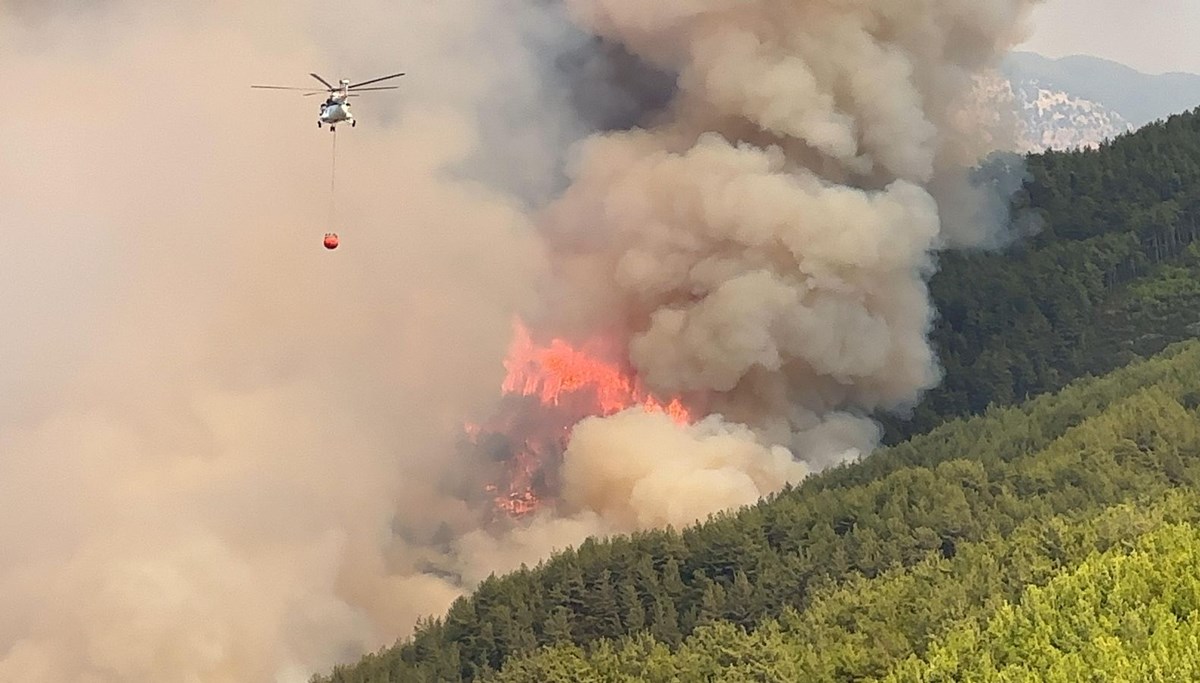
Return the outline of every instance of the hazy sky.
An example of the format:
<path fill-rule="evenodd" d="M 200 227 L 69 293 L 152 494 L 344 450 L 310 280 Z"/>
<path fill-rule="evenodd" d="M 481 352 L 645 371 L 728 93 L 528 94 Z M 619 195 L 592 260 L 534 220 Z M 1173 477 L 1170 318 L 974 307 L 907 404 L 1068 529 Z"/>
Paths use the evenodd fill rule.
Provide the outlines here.
<path fill-rule="evenodd" d="M 1149 73 L 1180 71 L 1200 73 L 1200 0 L 1054 0 L 1048 0 L 1034 14 L 1034 36 L 1021 48 L 1053 57 L 1075 54 L 1089 54 L 1114 60 Z"/>

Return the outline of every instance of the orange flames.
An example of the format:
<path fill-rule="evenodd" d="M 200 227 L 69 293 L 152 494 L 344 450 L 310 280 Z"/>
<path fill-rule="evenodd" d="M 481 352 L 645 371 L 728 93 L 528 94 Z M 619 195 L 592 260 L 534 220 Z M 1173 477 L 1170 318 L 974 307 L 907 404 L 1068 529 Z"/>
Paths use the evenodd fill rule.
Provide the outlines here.
<path fill-rule="evenodd" d="M 687 410 L 677 398 L 664 406 L 647 392 L 639 388 L 634 380 L 615 363 L 606 362 L 599 357 L 604 353 L 601 349 L 577 350 L 562 339 L 553 339 L 548 346 L 539 348 L 534 344 L 527 328 L 518 321 L 514 325 L 514 338 L 503 367 L 508 371 L 501 390 L 506 394 L 537 395 L 544 406 L 559 405 L 563 394 L 589 392 L 594 396 L 598 415 L 610 415 L 640 403 L 650 412 L 664 411 L 682 425 L 690 420 Z"/>
<path fill-rule="evenodd" d="M 511 449 L 511 455 L 504 459 L 503 481 L 486 486 L 497 510 L 517 518 L 533 513 L 542 506 L 544 496 L 552 493 L 553 481 L 574 425 L 586 417 L 611 415 L 638 404 L 651 412 L 663 412 L 682 425 L 692 420 L 687 409 L 677 397 L 664 403 L 643 388 L 615 350 L 598 340 L 576 347 L 561 339 L 553 339 L 546 345 L 536 345 L 527 327 L 515 320 L 513 338 L 504 366 L 507 373 L 501 388 L 504 396 L 536 399 L 532 405 L 526 400 L 506 403 L 507 409 L 486 425 L 467 425 L 467 431 L 473 443 L 479 444 L 485 435 L 501 435 Z"/>

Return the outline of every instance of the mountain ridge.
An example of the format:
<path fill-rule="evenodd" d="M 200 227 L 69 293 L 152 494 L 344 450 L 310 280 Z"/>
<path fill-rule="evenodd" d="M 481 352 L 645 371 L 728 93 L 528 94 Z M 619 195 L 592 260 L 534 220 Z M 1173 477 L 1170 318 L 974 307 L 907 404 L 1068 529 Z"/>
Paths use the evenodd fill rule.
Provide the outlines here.
<path fill-rule="evenodd" d="M 1038 53 L 1017 51 L 1008 54 L 1000 70 L 1012 82 L 1035 82 L 1048 89 L 1066 92 L 1076 97 L 1095 102 L 1117 113 L 1135 128 L 1200 105 L 1200 74 L 1173 72 L 1161 74 L 1147 74 L 1122 63 L 1087 55 L 1074 55 L 1052 59 Z"/>
<path fill-rule="evenodd" d="M 1120 135 L 1132 132 L 1146 125 L 1200 105 L 1200 75 L 1181 72 L 1155 75 L 1147 74 L 1115 61 L 1084 55 L 1076 55 L 1054 59 L 1033 52 L 1015 52 L 1006 57 L 998 69 L 977 82 L 977 113 L 981 119 L 1000 123 L 1004 117 L 997 112 L 1013 112 L 1010 142 L 998 146 L 1020 153 L 1036 153 L 1048 150 L 1062 151 L 1095 147 Z"/>

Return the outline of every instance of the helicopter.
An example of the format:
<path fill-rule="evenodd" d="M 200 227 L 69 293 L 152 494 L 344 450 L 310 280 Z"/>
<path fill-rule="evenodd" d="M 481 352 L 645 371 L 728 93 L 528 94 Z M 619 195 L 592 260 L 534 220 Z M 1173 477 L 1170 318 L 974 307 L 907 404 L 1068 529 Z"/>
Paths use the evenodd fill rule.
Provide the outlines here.
<path fill-rule="evenodd" d="M 335 132 L 337 124 L 347 122 L 354 128 L 357 122 L 350 110 L 349 98 L 358 96 L 359 92 L 397 89 L 399 86 L 384 86 L 364 88 L 365 86 L 405 75 L 403 72 L 351 84 L 348 79 L 341 79 L 338 86 L 334 86 L 316 73 L 309 73 L 324 86 L 324 90 L 310 88 L 268 85 L 251 85 L 252 88 L 306 91 L 303 96 L 307 96 L 328 93 L 327 99 L 321 104 L 317 121 L 318 129 L 324 124 L 328 124 L 330 132 Z"/>

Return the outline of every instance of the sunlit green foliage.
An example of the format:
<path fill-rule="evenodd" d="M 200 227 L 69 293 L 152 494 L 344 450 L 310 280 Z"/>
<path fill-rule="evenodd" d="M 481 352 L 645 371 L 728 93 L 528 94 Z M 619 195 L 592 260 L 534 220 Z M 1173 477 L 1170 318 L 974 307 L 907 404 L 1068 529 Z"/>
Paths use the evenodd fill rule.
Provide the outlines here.
<path fill-rule="evenodd" d="M 889 683 L 933 683 L 939 681 L 1032 681 L 1069 682 L 1091 680 L 1164 681 L 1200 681 L 1200 575 L 1196 570 L 1200 557 L 1200 530 L 1192 524 L 1177 524 L 1144 535 L 1131 550 L 1122 546 L 1088 558 L 1076 569 L 1053 579 L 1045 587 L 1031 586 L 1016 600 L 1002 604 L 985 623 L 970 621 L 955 624 L 922 658 L 912 657 L 883 680 Z"/>
<path fill-rule="evenodd" d="M 860 578 L 821 594 L 805 612 L 789 610 L 750 633 L 726 621 L 701 627 L 674 652 L 642 634 L 600 644 L 586 652 L 576 646 L 550 648 L 508 661 L 502 673 L 485 678 L 492 683 L 637 680 L 652 683 L 675 681 L 868 681 L 894 675 L 889 681 L 959 681 L 979 672 L 980 658 L 1002 659 L 995 652 L 1013 654 L 1029 644 L 1010 642 L 1023 638 L 1042 643 L 1038 629 L 1048 609 L 1056 609 L 1057 642 L 1071 642 L 1060 632 L 1078 627 L 1100 632 L 1105 624 L 1125 618 L 1122 633 L 1136 635 L 1126 644 L 1144 646 L 1147 627 L 1162 624 L 1164 600 L 1181 612 L 1196 607 L 1200 578 L 1183 568 L 1200 553 L 1200 536 L 1190 525 L 1200 521 L 1200 494 L 1175 491 L 1154 503 L 1120 505 L 1088 515 L 1073 514 L 1020 526 L 1012 536 L 964 546 L 962 554 L 952 559 L 931 557 L 910 568 L 894 569 L 872 580 Z M 1154 552 L 1135 551 L 1124 582 L 1103 562 L 1122 557 L 1133 546 L 1161 551 L 1165 542 L 1177 555 L 1177 563 L 1139 583 L 1134 574 L 1156 559 Z M 1038 680 L 1053 668 L 1026 667 L 1027 678 L 995 680 Z M 1093 618 L 1076 625 L 1073 610 Z M 1145 605 L 1151 613 L 1148 620 L 1136 615 Z"/>

